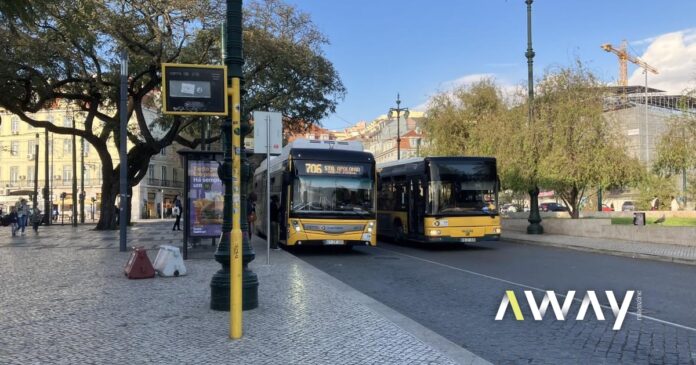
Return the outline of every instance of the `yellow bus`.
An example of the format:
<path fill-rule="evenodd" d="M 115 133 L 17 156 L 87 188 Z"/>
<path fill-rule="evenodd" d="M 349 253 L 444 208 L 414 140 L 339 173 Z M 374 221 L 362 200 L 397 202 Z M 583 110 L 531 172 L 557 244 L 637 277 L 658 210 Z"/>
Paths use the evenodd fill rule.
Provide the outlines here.
<path fill-rule="evenodd" d="M 292 142 L 282 150 L 281 155 L 270 160 L 270 195 L 278 197 L 281 218 L 279 222 L 279 243 L 290 246 L 299 245 L 331 245 L 342 246 L 348 249 L 355 245 L 376 246 L 376 204 L 375 161 L 372 153 L 364 152 L 361 142 L 310 140 L 301 139 Z M 254 190 L 257 197 L 256 211 L 259 218 L 255 225 L 257 234 L 265 237 L 269 231 L 266 221 L 266 202 L 268 198 L 266 191 L 266 161 L 264 160 L 255 172 L 254 181 Z"/>
<path fill-rule="evenodd" d="M 499 184 L 495 158 L 483 157 L 418 157 L 381 164 L 377 167 L 378 175 L 378 205 L 377 220 L 378 234 L 399 241 L 407 240 L 428 243 L 471 243 L 480 241 L 499 240 L 501 231 L 501 223 L 498 208 L 498 194 Z"/>

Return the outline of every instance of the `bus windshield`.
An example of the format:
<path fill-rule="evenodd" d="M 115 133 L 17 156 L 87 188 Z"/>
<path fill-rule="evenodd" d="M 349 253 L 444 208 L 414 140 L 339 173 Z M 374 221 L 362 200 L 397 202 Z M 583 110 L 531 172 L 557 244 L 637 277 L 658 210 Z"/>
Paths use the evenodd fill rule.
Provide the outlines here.
<path fill-rule="evenodd" d="M 497 177 L 494 164 L 485 163 L 451 163 L 443 162 L 436 164 L 431 164 L 431 180 L 429 184 L 428 195 L 427 213 L 433 215 L 462 215 L 497 214 Z"/>
<path fill-rule="evenodd" d="M 296 214 L 349 215 L 368 215 L 374 213 L 373 183 L 372 179 L 368 177 L 322 176 L 298 176 L 293 184 L 292 212 Z"/>

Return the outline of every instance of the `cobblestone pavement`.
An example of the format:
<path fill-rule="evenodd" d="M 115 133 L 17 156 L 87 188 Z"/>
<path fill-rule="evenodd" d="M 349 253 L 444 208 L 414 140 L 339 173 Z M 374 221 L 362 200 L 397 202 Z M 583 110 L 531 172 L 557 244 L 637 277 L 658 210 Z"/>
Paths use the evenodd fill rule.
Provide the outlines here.
<path fill-rule="evenodd" d="M 525 233 L 511 231 L 502 233 L 504 238 L 529 243 L 584 250 L 594 251 L 635 258 L 642 258 L 696 265 L 696 246 L 676 245 L 604 239 L 550 234 L 536 235 L 531 236 Z"/>
<path fill-rule="evenodd" d="M 228 341 L 228 313 L 210 310 L 210 278 L 220 265 L 212 260 L 187 260 L 188 276 L 128 281 L 121 272 L 129 254 L 118 252 L 118 232 L 94 232 L 87 226 L 75 229 L 71 227 L 46 227 L 33 237 L 33 231 L 22 237 L 10 238 L 9 229 L 0 232 L 0 364 L 126 364 L 130 363 L 199 364 L 453 364 L 451 360 L 440 352 L 326 282 L 312 277 L 313 268 L 283 251 L 272 252 L 272 266 L 252 262 L 252 269 L 259 275 L 259 308 L 244 313 L 244 338 L 238 341 Z M 128 236 L 132 242 L 153 247 L 161 243 L 178 244 L 181 238 L 162 224 L 137 224 Z"/>
<path fill-rule="evenodd" d="M 296 250 L 297 256 L 353 287 L 417 321 L 450 340 L 496 364 L 696 364 L 696 282 L 696 267 L 692 266 L 626 258 L 543 246 L 512 243 L 503 241 L 465 247 L 424 247 L 420 245 L 396 245 L 380 241 L 375 248 L 357 248 L 351 253 L 340 256 L 321 250 Z M 531 290 L 539 304 L 544 290 L 553 290 L 562 295 L 569 290 L 577 290 L 576 298 L 564 321 L 556 320 L 550 307 L 542 321 L 534 320 L 522 290 Z M 615 317 L 603 290 L 614 290 L 620 302 L 626 290 L 640 290 L 640 311 L 637 298 L 631 301 L 628 314 L 620 331 L 612 330 Z M 599 321 L 590 309 L 583 321 L 576 320 L 584 290 L 596 290 L 606 320 Z M 509 309 L 501 322 L 493 320 L 506 290 L 514 290 L 525 321 L 516 321 Z M 638 320 L 637 311 L 643 316 Z"/>

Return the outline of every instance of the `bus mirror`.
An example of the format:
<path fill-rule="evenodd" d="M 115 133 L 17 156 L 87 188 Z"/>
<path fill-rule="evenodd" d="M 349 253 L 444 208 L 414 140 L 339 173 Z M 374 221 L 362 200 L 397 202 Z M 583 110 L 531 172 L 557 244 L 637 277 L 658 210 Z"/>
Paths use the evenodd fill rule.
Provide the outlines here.
<path fill-rule="evenodd" d="M 283 171 L 283 175 L 282 176 L 283 180 L 283 184 L 285 185 L 289 185 L 291 182 L 291 176 L 289 172 L 287 171 Z"/>

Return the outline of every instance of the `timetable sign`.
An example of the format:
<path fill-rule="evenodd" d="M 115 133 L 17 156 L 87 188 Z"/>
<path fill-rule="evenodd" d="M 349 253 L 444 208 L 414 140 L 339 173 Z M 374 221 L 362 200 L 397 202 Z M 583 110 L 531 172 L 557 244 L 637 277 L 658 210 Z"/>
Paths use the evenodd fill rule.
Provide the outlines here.
<path fill-rule="evenodd" d="M 176 115 L 217 115 L 224 116 L 228 114 L 227 79 L 227 70 L 225 66 L 174 64 L 162 63 L 162 78 L 163 114 Z"/>

